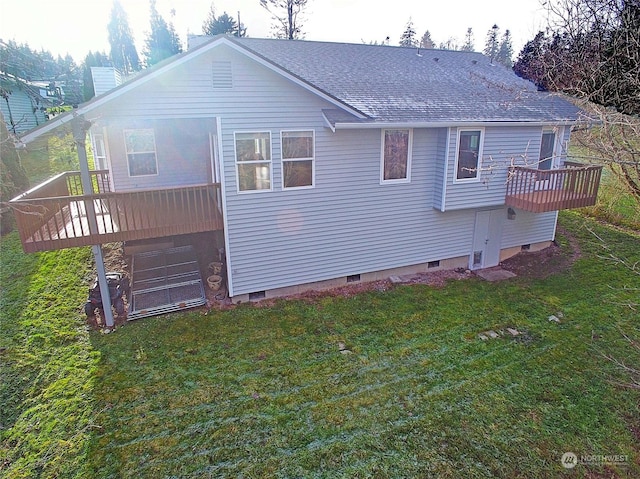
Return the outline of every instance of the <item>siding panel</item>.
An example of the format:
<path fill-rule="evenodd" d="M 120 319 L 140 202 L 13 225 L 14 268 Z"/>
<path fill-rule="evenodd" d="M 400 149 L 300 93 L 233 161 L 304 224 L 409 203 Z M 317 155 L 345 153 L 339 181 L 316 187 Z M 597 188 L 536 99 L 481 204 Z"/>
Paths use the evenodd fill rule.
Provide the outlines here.
<path fill-rule="evenodd" d="M 516 210 L 516 219 L 504 221 L 502 240 L 501 247 L 506 248 L 547 241 L 552 241 L 555 237 L 555 232 L 557 217 L 557 212 L 539 213 L 538 214 L 520 210 Z"/>
<path fill-rule="evenodd" d="M 220 47 L 210 54 L 148 82 L 143 89 L 125 94 L 103 111 L 104 117 L 117 115 L 120 123 L 110 125 L 111 147 L 123 148 L 122 127 L 141 118 L 156 120 L 174 118 L 204 118 L 205 129 L 212 127 L 205 118 L 220 117 L 221 131 L 217 132 L 222 151 L 222 173 L 225 181 L 229 269 L 234 295 L 295 285 L 467 255 L 471 249 L 476 208 L 482 206 L 504 204 L 506 169 L 483 173 L 484 183 L 472 185 L 452 185 L 456 135 L 447 136 L 447 129 L 414 129 L 411 183 L 380 185 L 380 130 L 332 131 L 326 127 L 320 110 L 334 106 L 226 47 Z M 234 132 L 271 132 L 273 191 L 238 194 L 234 153 Z M 312 128 L 315 132 L 315 188 L 283 191 L 280 143 L 280 130 Z M 522 127 L 512 131 L 505 128 L 486 128 L 485 154 L 504 159 L 526 152 L 527 138 L 540 130 Z M 194 181 L 204 176 L 202 164 L 194 160 L 169 170 L 166 163 L 159 164 L 160 175 L 146 186 L 158 186 L 165 181 L 172 184 Z M 231 61 L 231 89 L 214 89 L 212 75 L 214 53 L 216 62 Z M 120 188 L 136 188 L 142 185 L 127 178 L 125 157 L 111 149 L 115 180 Z M 505 243 L 522 242 L 518 224 L 533 230 L 538 221 L 519 214 L 519 220 L 508 228 Z M 449 151 L 449 169 L 445 171 L 444 158 Z M 173 136 L 181 150 L 186 144 Z M 447 212 L 438 211 L 445 199 Z M 447 178 L 446 198 L 443 189 L 445 174 Z"/>
<path fill-rule="evenodd" d="M 18 87 L 16 85 L 7 87 L 13 92 L 5 99 L 0 97 L 0 110 L 6 124 L 8 131 L 18 134 L 29 130 L 45 122 L 44 112 L 39 109 L 40 106 Z"/>
<path fill-rule="evenodd" d="M 512 164 L 522 164 L 535 162 L 539 153 L 542 127 L 523 126 L 505 127 L 488 127 L 484 129 L 484 143 L 481 163 L 480 181 L 472 182 L 454 183 L 456 156 L 457 131 L 454 127 L 450 130 L 449 141 L 447 180 L 445 199 L 445 211 L 467 208 L 497 206 L 504 205 L 508 167 Z"/>

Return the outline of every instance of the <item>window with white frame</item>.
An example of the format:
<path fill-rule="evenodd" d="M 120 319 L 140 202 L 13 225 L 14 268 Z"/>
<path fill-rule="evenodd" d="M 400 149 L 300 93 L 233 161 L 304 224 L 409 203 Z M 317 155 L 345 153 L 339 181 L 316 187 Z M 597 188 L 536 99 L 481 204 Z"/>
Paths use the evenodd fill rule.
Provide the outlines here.
<path fill-rule="evenodd" d="M 238 191 L 244 191 L 271 190 L 271 137 L 270 132 L 251 132 L 249 133 L 235 133 L 235 143 L 236 163 L 238 183 Z"/>
<path fill-rule="evenodd" d="M 96 169 L 108 169 L 105 146 L 104 137 L 102 133 L 91 133 L 92 144 L 92 148 L 95 166 Z"/>
<path fill-rule="evenodd" d="M 314 130 L 306 130 L 304 131 L 281 131 L 281 138 L 282 166 L 283 188 L 293 188 L 310 187 L 314 186 L 314 157 L 315 153 L 314 142 Z"/>
<path fill-rule="evenodd" d="M 382 131 L 381 182 L 406 182 L 410 180 L 411 151 L 412 135 L 412 130 L 408 129 L 391 129 Z"/>
<path fill-rule="evenodd" d="M 554 161 L 556 139 L 555 141 L 555 132 L 552 130 L 544 130 L 542 135 L 540 155 L 539 157 L 538 168 L 540 170 L 548 170 L 552 169 Z"/>
<path fill-rule="evenodd" d="M 129 130 L 124 130 L 125 146 L 127 157 L 129 176 L 139 176 L 158 175 L 154 129 L 131 129 Z"/>
<path fill-rule="evenodd" d="M 460 129 L 458 132 L 458 140 L 456 158 L 456 180 L 471 180 L 480 178 L 480 162 L 482 155 L 483 137 L 484 133 L 482 129 Z"/>

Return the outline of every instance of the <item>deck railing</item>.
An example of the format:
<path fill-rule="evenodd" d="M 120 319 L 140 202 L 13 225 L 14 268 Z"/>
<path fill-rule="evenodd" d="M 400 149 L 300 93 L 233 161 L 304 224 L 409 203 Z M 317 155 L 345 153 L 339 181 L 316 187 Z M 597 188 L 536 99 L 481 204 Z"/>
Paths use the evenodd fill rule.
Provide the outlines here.
<path fill-rule="evenodd" d="M 571 162 L 565 162 L 563 169 L 545 170 L 516 166 L 510 168 L 508 177 L 505 201 L 505 205 L 537 213 L 595 205 L 601 177 L 602 166 L 592 166 Z"/>
<path fill-rule="evenodd" d="M 51 250 L 121 241 L 156 238 L 198 232 L 218 230 L 223 228 L 221 209 L 219 203 L 219 184 L 198 185 L 175 188 L 122 192 L 110 192 L 108 171 L 93 171 L 92 176 L 93 192 L 84 196 L 78 171 L 59 175 L 15 198 L 11 202 L 24 250 L 28 252 Z M 95 223 L 88 218 L 88 212 L 95 217 Z"/>

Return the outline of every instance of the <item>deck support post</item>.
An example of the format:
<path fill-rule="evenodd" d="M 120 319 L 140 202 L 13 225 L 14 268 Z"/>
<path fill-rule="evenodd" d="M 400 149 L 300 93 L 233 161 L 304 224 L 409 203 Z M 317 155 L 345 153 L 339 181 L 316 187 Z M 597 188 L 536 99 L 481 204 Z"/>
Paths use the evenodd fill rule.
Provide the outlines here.
<path fill-rule="evenodd" d="M 73 135 L 77 150 L 83 193 L 90 235 L 98 235 L 98 229 L 94 205 L 92 195 L 93 191 L 86 150 L 86 132 L 90 125 L 82 116 L 75 116 L 73 123 Z M 95 260 L 98 280 L 103 308 L 105 325 L 111 328 L 115 325 L 111 304 L 110 294 L 106 276 L 106 268 L 105 268 L 101 245 L 93 245 L 92 250 Z"/>

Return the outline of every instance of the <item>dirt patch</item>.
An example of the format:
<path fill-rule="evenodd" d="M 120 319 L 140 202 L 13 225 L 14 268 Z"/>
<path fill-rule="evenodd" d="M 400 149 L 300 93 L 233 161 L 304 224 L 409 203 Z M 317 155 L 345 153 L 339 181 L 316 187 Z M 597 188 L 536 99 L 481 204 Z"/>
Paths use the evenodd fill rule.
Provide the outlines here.
<path fill-rule="evenodd" d="M 130 276 L 130 267 L 128 259 L 124 254 L 121 243 L 110 243 L 102 246 L 102 248 L 105 266 L 107 271 L 120 272 L 124 273 L 128 276 Z"/>
<path fill-rule="evenodd" d="M 444 270 L 426 273 L 420 273 L 404 276 L 401 283 L 394 283 L 388 279 L 369 282 L 348 284 L 344 286 L 323 290 L 312 290 L 282 298 L 267 299 L 254 302 L 254 305 L 260 307 L 269 307 L 273 305 L 280 299 L 294 299 L 314 303 L 321 299 L 331 297 L 339 297 L 348 298 L 369 291 L 376 291 L 383 292 L 392 289 L 397 285 L 416 284 L 423 284 L 438 288 L 444 287 L 448 281 L 465 279 L 474 276 L 472 272 L 463 268 L 459 268 L 455 270 Z M 213 305 L 213 307 L 219 307 L 225 309 L 231 308 L 235 306 L 228 298 L 226 300 Z"/>
<path fill-rule="evenodd" d="M 555 240 L 548 248 L 535 252 L 524 251 L 502 262 L 501 265 L 505 270 L 510 271 L 521 277 L 526 277 L 538 279 L 543 279 L 552 275 L 569 269 L 573 264 L 581 255 L 581 251 L 577 239 L 566 230 L 562 228 L 558 227 L 557 232 L 563 236 L 569 244 L 569 248 L 561 248 Z"/>
<path fill-rule="evenodd" d="M 568 247 L 561 247 L 555 242 L 545 249 L 535 252 L 524 251 L 502 262 L 500 266 L 520 277 L 541 279 L 566 270 L 582 255 L 577 239 L 565 229 L 558 227 L 558 233 L 563 236 L 568 243 Z M 443 287 L 450 281 L 472 278 L 476 274 L 462 267 L 452 270 L 443 270 L 403 276 L 401 283 L 394 283 L 389 280 L 348 284 L 344 286 L 320 291 L 309 291 L 295 295 L 287 296 L 287 299 L 297 299 L 313 303 L 326 297 L 351 297 L 367 291 L 387 291 L 399 284 L 423 284 L 438 288 Z M 130 275 L 130 259 L 124 255 L 123 249 L 118 242 L 103 246 L 105 262 L 108 271 L 120 271 Z M 205 280 L 205 287 L 207 302 L 207 309 L 230 309 L 236 306 L 227 296 L 224 281 L 220 290 L 214 291 L 207 287 Z M 210 249 L 210 243 L 206 241 L 207 258 L 199 256 L 204 282 L 207 274 L 206 267 L 212 259 L 216 259 Z M 268 307 L 276 303 L 277 299 L 266 299 L 252 303 L 256 306 Z M 90 318 L 88 322 L 98 328 L 103 325 L 100 316 L 96 318 Z M 115 317 L 116 325 L 126 323 L 126 312 L 124 317 Z M 200 245 L 196 245 L 196 250 L 201 250 Z"/>
<path fill-rule="evenodd" d="M 121 243 L 109 243 L 102 245 L 103 256 L 105 267 L 107 272 L 120 272 L 131 278 L 129 259 L 124 253 Z M 106 326 L 105 322 L 98 310 L 94 316 L 87 317 L 87 323 L 90 328 L 95 329 L 100 329 Z M 125 309 L 125 313 L 121 315 L 117 315 L 115 311 L 112 310 L 114 314 L 114 322 L 117 327 L 127 322 L 128 301 L 124 296 Z M 90 282 L 87 286 L 87 290 L 92 286 L 96 274 L 94 269 Z"/>

